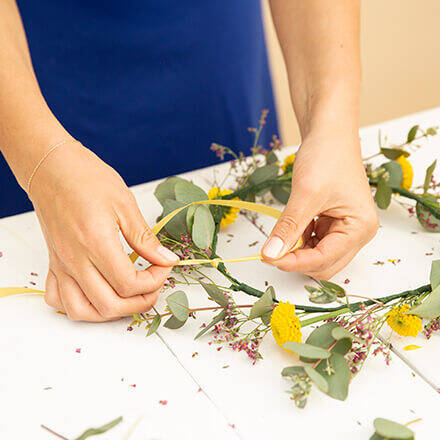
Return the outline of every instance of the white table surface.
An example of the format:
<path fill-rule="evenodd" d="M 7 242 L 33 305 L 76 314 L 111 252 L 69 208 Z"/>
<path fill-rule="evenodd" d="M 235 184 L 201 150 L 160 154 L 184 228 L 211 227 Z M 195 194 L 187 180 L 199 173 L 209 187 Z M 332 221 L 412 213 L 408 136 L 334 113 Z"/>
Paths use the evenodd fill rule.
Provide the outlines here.
<path fill-rule="evenodd" d="M 161 328 L 156 335 L 146 338 L 144 329 L 126 330 L 129 319 L 103 324 L 75 323 L 52 311 L 39 296 L 24 295 L 0 300 L 0 439 L 56 439 L 38 426 L 43 423 L 71 439 L 88 427 L 103 424 L 120 415 L 124 415 L 124 422 L 109 432 L 96 438 L 122 440 L 136 420 L 142 417 L 129 440 L 178 439 L 261 439 L 270 437 L 320 439 L 369 439 L 374 418 L 385 417 L 404 423 L 420 417 L 421 421 L 412 426 L 418 439 L 434 439 L 438 432 L 440 370 L 438 363 L 440 336 L 435 334 L 428 342 L 424 337 L 392 339 L 396 352 L 390 366 L 386 367 L 382 358 L 371 358 L 351 383 L 349 396 L 345 402 L 335 401 L 314 389 L 305 410 L 298 410 L 285 393 L 290 384 L 279 375 L 282 368 L 295 363 L 295 359 L 277 347 L 271 337 L 267 337 L 262 349 L 264 359 L 255 366 L 242 354 L 207 344 L 208 337 L 192 340 L 201 324 L 211 316 L 199 314 L 197 320 L 190 320 L 182 329 L 175 331 Z M 350 265 L 334 278 L 337 283 L 350 279 L 347 289 L 352 293 L 380 296 L 428 283 L 430 261 L 440 258 L 440 234 L 428 234 L 394 201 L 389 210 L 380 212 L 381 228 L 377 236 Z M 33 212 L 0 219 L 0 286 L 25 286 L 43 289 L 48 262 L 46 249 Z M 303 286 L 310 281 L 302 275 L 283 273 L 257 261 L 228 266 L 232 274 L 258 288 L 264 288 L 265 280 L 275 286 L 278 298 L 306 304 L 307 299 Z M 376 151 L 378 128 L 394 142 L 403 141 L 410 126 L 418 123 L 424 127 L 440 124 L 440 108 L 361 129 L 361 137 L 365 156 Z M 266 237 L 241 215 L 239 220 L 226 231 L 234 236 L 227 245 L 225 232 L 220 238 L 219 253 L 223 256 L 254 254 Z M 424 171 L 434 158 L 440 158 L 440 135 L 423 143 L 423 147 L 411 156 L 417 184 L 423 182 Z M 133 191 L 147 220 L 151 225 L 161 210 L 153 195 L 156 181 L 134 187 Z M 207 168 L 184 175 L 201 186 L 209 188 L 214 168 Z M 208 304 L 200 287 L 185 287 L 192 306 Z M 261 217 L 262 228 L 269 233 L 272 221 Z M 237 302 L 250 302 L 244 293 L 236 293 Z M 409 343 L 423 347 L 413 351 L 403 350 Z M 372 264 L 378 259 L 386 262 L 382 267 Z M 221 165 L 215 168 L 220 175 L 226 169 Z M 387 261 L 397 258 L 402 261 L 395 265 Z M 249 249 L 249 244 L 257 240 L 259 245 Z M 285 149 L 285 155 L 292 151 L 293 147 Z M 163 297 L 157 307 L 163 307 Z"/>

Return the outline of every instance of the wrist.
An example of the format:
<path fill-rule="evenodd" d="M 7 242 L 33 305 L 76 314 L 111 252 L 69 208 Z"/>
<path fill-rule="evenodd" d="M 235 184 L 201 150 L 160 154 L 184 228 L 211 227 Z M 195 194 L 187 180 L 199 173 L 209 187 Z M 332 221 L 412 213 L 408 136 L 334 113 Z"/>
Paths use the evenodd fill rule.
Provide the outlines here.
<path fill-rule="evenodd" d="M 356 84 L 350 85 L 348 81 L 343 84 L 332 84 L 328 87 L 310 91 L 304 95 L 301 103 L 294 102 L 295 111 L 299 125 L 302 141 L 306 139 L 317 135 L 326 134 L 332 137 L 342 137 L 353 136 L 358 137 L 359 127 L 359 88 Z"/>

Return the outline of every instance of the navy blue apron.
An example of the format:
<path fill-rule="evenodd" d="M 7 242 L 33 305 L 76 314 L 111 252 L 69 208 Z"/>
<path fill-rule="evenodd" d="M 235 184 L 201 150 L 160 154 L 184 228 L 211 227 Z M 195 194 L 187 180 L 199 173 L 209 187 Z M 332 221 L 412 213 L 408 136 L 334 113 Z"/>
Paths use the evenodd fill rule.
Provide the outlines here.
<path fill-rule="evenodd" d="M 259 0 L 191 0 L 186 1 L 164 0 L 18 0 L 38 81 L 50 108 L 66 129 L 122 175 L 128 186 L 216 163 L 216 156 L 209 148 L 212 141 L 248 152 L 251 140 L 247 127 L 257 125 L 262 108 L 271 111 L 261 141 L 267 145 L 271 136 L 278 131 L 267 58 Z M 2 157 L 0 163 L 0 217 L 22 212 L 32 208 L 25 194 L 18 186 Z"/>

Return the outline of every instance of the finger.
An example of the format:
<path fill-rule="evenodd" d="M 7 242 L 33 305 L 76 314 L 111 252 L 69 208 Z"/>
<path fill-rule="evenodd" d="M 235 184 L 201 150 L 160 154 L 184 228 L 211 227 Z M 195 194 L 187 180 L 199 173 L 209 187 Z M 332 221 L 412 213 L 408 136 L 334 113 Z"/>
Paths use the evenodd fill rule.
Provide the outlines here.
<path fill-rule="evenodd" d="M 94 247 L 90 256 L 92 262 L 99 271 L 120 297 L 129 297 L 141 294 L 155 292 L 164 284 L 173 267 L 154 265 L 150 266 L 147 270 L 141 271 L 137 271 L 124 250 L 117 234 L 112 232 L 99 240 L 99 245 Z"/>
<path fill-rule="evenodd" d="M 355 251 L 350 252 L 336 263 L 332 266 L 322 271 L 318 272 L 304 273 L 307 275 L 318 280 L 328 280 L 338 273 L 350 263 L 353 259 L 357 253 L 357 250 L 353 250 Z"/>
<path fill-rule="evenodd" d="M 155 235 L 148 226 L 140 211 L 133 196 L 130 202 L 125 205 L 123 209 L 125 209 L 124 215 L 120 216 L 119 220 L 122 233 L 130 246 L 141 256 L 146 260 L 155 265 L 166 266 L 173 266 L 179 261 L 179 257 L 170 250 L 161 244 Z"/>
<path fill-rule="evenodd" d="M 57 280 L 54 274 L 50 268 L 46 280 L 46 288 L 44 296 L 44 299 L 47 304 L 58 311 L 65 312 L 65 310 L 60 297 L 58 287 Z"/>
<path fill-rule="evenodd" d="M 138 295 L 128 298 L 121 298 L 113 289 L 110 285 L 94 266 L 89 266 L 77 279 L 78 283 L 84 293 L 102 317 L 107 319 L 128 316 L 134 313 L 143 313 L 149 311 L 158 299 L 159 290 L 151 293 Z"/>
<path fill-rule="evenodd" d="M 290 250 L 299 239 L 313 219 L 316 211 L 306 204 L 297 196 L 292 195 L 289 200 L 283 213 L 271 233 L 262 250 L 262 256 L 267 262 L 272 263 L 290 251 Z"/>
<path fill-rule="evenodd" d="M 65 273 L 58 273 L 58 283 L 61 300 L 67 315 L 71 320 L 76 321 L 102 322 L 107 320 L 101 315 L 100 315 L 90 302 L 74 279 Z"/>
<path fill-rule="evenodd" d="M 350 234 L 337 231 L 327 234 L 314 248 L 306 249 L 300 249 L 283 257 L 274 264 L 283 271 L 292 271 L 304 273 L 318 273 L 323 272 L 334 265 L 348 254 L 353 252 L 356 253 L 360 248 L 358 236 L 354 233 Z"/>

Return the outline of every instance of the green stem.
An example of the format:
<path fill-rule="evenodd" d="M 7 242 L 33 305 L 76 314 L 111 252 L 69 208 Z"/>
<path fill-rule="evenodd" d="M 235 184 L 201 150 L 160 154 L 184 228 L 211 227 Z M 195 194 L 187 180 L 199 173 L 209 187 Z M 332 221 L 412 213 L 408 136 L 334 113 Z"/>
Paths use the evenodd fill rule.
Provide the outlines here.
<path fill-rule="evenodd" d="M 321 315 L 317 316 L 301 321 L 300 322 L 301 327 L 306 327 L 304 326 L 310 325 L 316 322 L 320 322 L 320 321 L 329 319 L 351 311 L 349 307 L 345 307 L 341 309 Z"/>
<path fill-rule="evenodd" d="M 402 188 L 391 187 L 392 191 L 402 196 L 416 201 L 430 212 L 435 218 L 440 219 L 440 207 L 434 203 L 431 202 L 424 197 L 417 194 L 411 192 Z M 377 186 L 377 182 L 370 180 L 370 186 Z"/>

